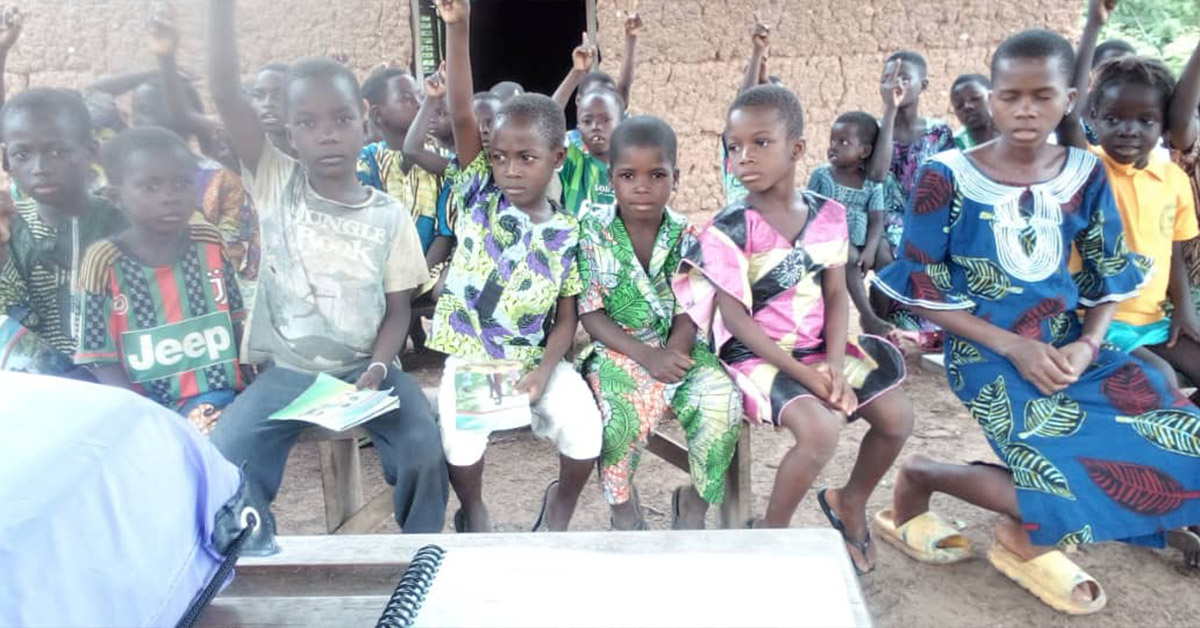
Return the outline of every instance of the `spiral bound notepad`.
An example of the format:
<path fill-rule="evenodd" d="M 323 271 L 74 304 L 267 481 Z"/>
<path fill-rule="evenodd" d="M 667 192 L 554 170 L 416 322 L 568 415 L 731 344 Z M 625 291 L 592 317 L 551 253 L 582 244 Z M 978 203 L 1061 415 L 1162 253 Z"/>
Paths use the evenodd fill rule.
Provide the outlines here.
<path fill-rule="evenodd" d="M 417 551 L 385 607 L 375 628 L 407 628 L 413 625 L 437 574 L 446 551 L 437 545 L 428 545 Z"/>

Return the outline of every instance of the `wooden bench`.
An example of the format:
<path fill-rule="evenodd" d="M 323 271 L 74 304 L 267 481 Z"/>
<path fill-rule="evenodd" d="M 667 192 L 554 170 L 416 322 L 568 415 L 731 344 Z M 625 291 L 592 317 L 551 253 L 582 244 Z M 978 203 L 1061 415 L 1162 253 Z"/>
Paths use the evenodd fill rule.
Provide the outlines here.
<path fill-rule="evenodd" d="M 751 517 L 754 501 L 750 465 L 751 460 L 750 433 L 750 426 L 743 424 L 737 446 L 725 479 L 724 499 L 718 515 L 718 520 L 721 527 L 727 529 L 743 528 Z M 656 431 L 651 436 L 647 446 L 648 451 L 686 473 L 690 472 L 687 447 Z"/>

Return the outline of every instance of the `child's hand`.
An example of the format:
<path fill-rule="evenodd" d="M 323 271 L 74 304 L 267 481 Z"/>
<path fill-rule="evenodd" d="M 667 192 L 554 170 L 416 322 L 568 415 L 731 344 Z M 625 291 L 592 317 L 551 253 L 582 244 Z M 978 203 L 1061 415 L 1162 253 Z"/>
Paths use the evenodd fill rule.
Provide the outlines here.
<path fill-rule="evenodd" d="M 857 264 L 861 272 L 865 274 L 874 269 L 878 252 L 878 245 L 877 241 L 867 242 L 858 258 Z"/>
<path fill-rule="evenodd" d="M 17 7 L 0 5 L 0 52 L 5 52 L 9 51 L 19 38 L 23 24 L 23 16 Z"/>
<path fill-rule="evenodd" d="M 362 373 L 356 382 L 356 389 L 361 390 L 367 389 L 374 390 L 378 390 L 387 374 L 387 367 L 380 367 L 379 363 L 373 363 L 367 370 Z"/>
<path fill-rule="evenodd" d="M 425 97 L 435 99 L 440 99 L 444 97 L 446 93 L 446 66 L 444 60 L 436 72 L 426 77 L 424 85 Z"/>
<path fill-rule="evenodd" d="M 469 4 L 468 0 L 437 0 L 437 7 L 443 21 L 447 24 L 465 24 L 469 18 Z"/>
<path fill-rule="evenodd" d="M 1170 335 L 1167 344 L 1167 348 L 1173 348 L 1182 336 L 1189 338 L 1196 343 L 1200 343 L 1200 323 L 1197 319 L 1196 313 L 1190 308 L 1176 308 L 1171 319 Z"/>
<path fill-rule="evenodd" d="M 156 7 L 148 23 L 149 37 L 149 47 L 152 54 L 157 58 L 175 56 L 179 47 L 180 33 L 176 24 L 175 11 L 170 5 L 163 4 Z"/>
<path fill-rule="evenodd" d="M 1068 357 L 1060 350 L 1043 342 L 1021 337 L 1001 353 L 1016 367 L 1025 380 L 1035 385 L 1042 394 L 1048 396 L 1060 391 L 1078 380 L 1078 374 Z M 1088 352 L 1089 362 L 1091 351 L 1090 346 Z"/>
<path fill-rule="evenodd" d="M 18 215 L 9 189 L 0 189 L 0 247 L 6 246 L 11 237 L 11 228 L 12 220 Z"/>
<path fill-rule="evenodd" d="M 900 79 L 899 75 L 902 64 L 898 59 L 894 62 L 894 69 L 881 83 L 880 90 L 885 109 L 890 110 L 895 110 L 906 98 L 909 87 L 908 83 Z"/>
<path fill-rule="evenodd" d="M 1076 341 L 1063 346 L 1059 350 L 1066 358 L 1071 367 L 1073 373 L 1077 374 L 1081 374 L 1091 365 L 1093 356 L 1092 346 L 1086 342 Z"/>
<path fill-rule="evenodd" d="M 1117 0 L 1090 0 L 1087 17 L 1088 21 L 1097 26 L 1101 26 L 1107 23 L 1117 5 Z"/>
<path fill-rule="evenodd" d="M 590 70 L 593 64 L 596 52 L 595 48 L 590 42 L 586 31 L 581 38 L 581 44 L 574 49 L 572 53 L 572 60 L 573 70 L 581 72 L 586 72 Z"/>
<path fill-rule="evenodd" d="M 681 381 L 694 364 L 693 360 L 688 356 L 676 350 L 663 348 L 654 350 L 642 365 L 654 379 L 662 383 L 671 384 Z"/>
<path fill-rule="evenodd" d="M 827 384 L 827 396 L 823 400 L 830 405 L 849 416 L 857 410 L 858 402 L 856 395 L 846 379 L 842 369 L 833 367 L 827 363 L 821 363 L 814 366 L 814 369 Z"/>
<path fill-rule="evenodd" d="M 527 393 L 531 405 L 538 403 L 544 393 L 551 375 L 553 367 L 547 367 L 544 362 L 543 365 L 537 367 L 524 376 L 515 386 L 518 391 Z"/>
<path fill-rule="evenodd" d="M 769 47 L 769 39 L 771 31 L 771 27 L 759 21 L 754 26 L 752 32 L 752 41 L 755 51 L 761 53 L 766 51 Z"/>
<path fill-rule="evenodd" d="M 633 0 L 628 11 L 618 11 L 618 18 L 623 19 L 624 25 L 624 31 L 626 39 L 636 39 L 645 25 L 638 12 L 640 0 Z"/>

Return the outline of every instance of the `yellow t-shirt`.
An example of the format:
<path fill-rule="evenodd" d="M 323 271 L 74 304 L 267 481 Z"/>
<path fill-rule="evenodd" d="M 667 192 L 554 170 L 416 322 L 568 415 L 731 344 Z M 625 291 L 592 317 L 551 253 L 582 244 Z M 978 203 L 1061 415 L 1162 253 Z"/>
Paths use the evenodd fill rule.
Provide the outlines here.
<path fill-rule="evenodd" d="M 1196 210 L 1189 179 L 1182 169 L 1157 153 L 1152 153 L 1146 167 L 1142 169 L 1113 160 L 1097 145 L 1091 149 L 1104 163 L 1124 227 L 1124 236 L 1128 249 L 1154 260 L 1154 266 L 1138 295 L 1119 304 L 1114 319 L 1132 325 L 1148 325 L 1164 319 L 1163 305 L 1167 298 L 1173 242 L 1187 241 L 1200 234 L 1197 224 Z"/>

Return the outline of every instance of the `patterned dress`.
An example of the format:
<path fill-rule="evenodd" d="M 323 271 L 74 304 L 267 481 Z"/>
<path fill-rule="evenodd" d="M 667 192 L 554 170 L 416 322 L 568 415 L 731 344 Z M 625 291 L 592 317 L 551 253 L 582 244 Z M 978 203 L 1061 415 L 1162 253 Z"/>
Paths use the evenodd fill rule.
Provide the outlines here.
<path fill-rule="evenodd" d="M 912 144 L 902 144 L 894 141 L 890 170 L 887 179 L 884 183 L 885 203 L 889 213 L 884 235 L 895 250 L 898 245 L 903 228 L 903 220 L 906 208 L 912 197 L 920 167 L 936 154 L 956 148 L 953 130 L 943 121 L 932 118 L 923 118 L 925 133 Z"/>
<path fill-rule="evenodd" d="M 691 354 L 695 364 L 681 383 L 663 384 L 631 358 L 594 341 L 581 354 L 576 362 L 596 397 L 604 423 L 601 469 L 606 500 L 611 504 L 625 503 L 630 497 L 631 480 L 650 435 L 669 408 L 685 430 L 692 481 L 699 495 L 712 504 L 723 501 L 723 481 L 737 444 L 742 417 L 741 396 L 705 342 L 696 341 Z M 683 217 L 666 208 L 653 248 L 648 271 L 637 259 L 629 235 L 615 205 L 595 206 L 582 221 L 579 262 L 585 289 L 579 300 L 580 315 L 602 311 L 625 332 L 638 341 L 657 348 L 665 348 L 675 315 L 682 314 L 670 285 L 672 275 L 679 266 L 684 243 L 695 238 L 697 230 Z"/>
<path fill-rule="evenodd" d="M 1196 201 L 1198 215 L 1200 219 L 1200 139 L 1198 139 L 1188 151 L 1172 151 L 1173 161 L 1186 172 L 1191 180 L 1193 194 Z M 1183 247 L 1191 285 L 1197 310 L 1200 311 L 1200 271 L 1200 237 L 1184 243 Z"/>
<path fill-rule="evenodd" d="M 1105 348 L 1075 384 L 1049 397 L 1023 378 L 1013 364 L 984 346 L 948 333 L 945 352 L 949 384 L 981 426 L 990 445 L 1012 473 L 1023 523 L 1036 545 L 1122 540 L 1162 546 L 1163 531 L 1200 521 L 1200 412 L 1184 399 L 1173 397 L 1159 373 L 1126 354 Z M 1123 300 L 1136 292 L 1144 279 L 1144 259 L 1126 250 L 1117 209 L 1102 163 L 1086 151 L 1071 149 L 1064 170 L 1052 180 L 1032 186 L 1011 186 L 989 179 L 960 152 L 943 154 L 923 169 L 906 225 L 899 261 L 883 270 L 876 282 L 892 299 L 928 309 L 966 311 L 1003 329 L 1059 347 L 1077 340 L 1082 328 L 1076 308 Z M 1083 257 L 1083 267 L 1073 277 L 1066 268 L 1073 247 Z"/>
<path fill-rule="evenodd" d="M 719 356 L 742 391 L 746 415 L 755 422 L 779 424 L 782 412 L 792 400 L 814 396 L 811 391 L 750 351 L 726 327 L 715 304 L 718 290 L 738 299 L 760 327 L 779 347 L 806 365 L 826 361 L 824 296 L 822 290 L 823 270 L 846 265 L 848 249 L 845 209 L 833 201 L 808 192 L 804 193 L 810 215 L 794 244 L 785 239 L 750 205 L 744 202 L 725 208 L 685 251 L 681 272 L 675 278 L 674 289 L 684 308 L 702 330 L 711 329 Z M 904 359 L 895 347 L 883 339 L 866 335 L 846 342 L 845 375 L 863 407 L 904 379 Z"/>
<path fill-rule="evenodd" d="M 849 241 L 851 245 L 860 248 L 865 247 L 870 213 L 885 211 L 883 186 L 877 182 L 865 179 L 861 188 L 854 188 L 840 184 L 834 179 L 831 166 L 826 163 L 814 170 L 810 176 L 808 186 L 810 191 L 833 200 L 846 208 L 846 215 Z"/>

